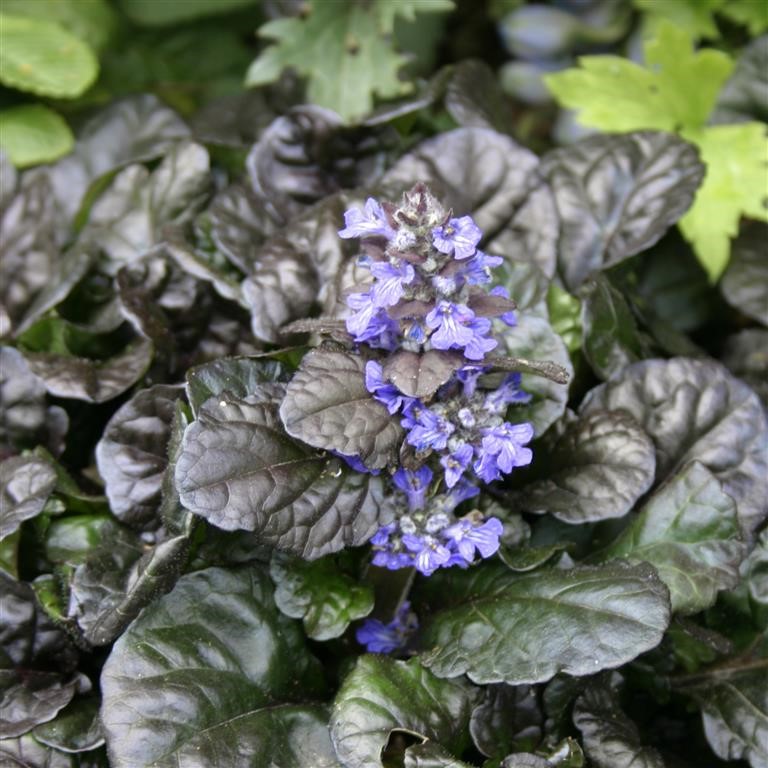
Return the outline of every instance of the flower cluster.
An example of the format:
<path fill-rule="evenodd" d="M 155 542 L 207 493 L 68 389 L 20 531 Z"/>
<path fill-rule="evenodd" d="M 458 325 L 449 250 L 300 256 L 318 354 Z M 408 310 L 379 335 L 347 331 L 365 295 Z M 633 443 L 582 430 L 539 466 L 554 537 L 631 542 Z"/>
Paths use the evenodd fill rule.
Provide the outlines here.
<path fill-rule="evenodd" d="M 345 213 L 345 227 L 339 233 L 342 238 L 360 238 L 364 253 L 359 262 L 370 270 L 371 282 L 348 295 L 346 327 L 355 343 L 373 350 L 365 368 L 365 388 L 393 415 L 397 415 L 405 431 L 403 450 L 411 458 L 392 474 L 396 493 L 401 494 L 404 511 L 397 520 L 381 528 L 371 540 L 374 552 L 373 564 L 390 569 L 413 567 L 426 576 L 443 567 L 467 567 L 477 559 L 490 557 L 498 550 L 503 529 L 501 521 L 474 510 L 459 518 L 455 512 L 460 504 L 479 493 L 478 483 L 489 483 L 531 462 L 532 425 L 505 421 L 508 407 L 531 400 L 520 388 L 519 373 L 495 373 L 494 322 L 515 326 L 514 304 L 503 287 L 492 287 L 492 269 L 503 261 L 478 249 L 483 234 L 470 216 L 452 217 L 422 184 L 405 194 L 400 206 L 368 199 L 363 209 L 353 208 Z M 406 353 L 422 361 L 429 354 L 439 370 L 435 386 L 415 395 L 413 390 L 404 392 L 387 373 L 387 361 Z"/>

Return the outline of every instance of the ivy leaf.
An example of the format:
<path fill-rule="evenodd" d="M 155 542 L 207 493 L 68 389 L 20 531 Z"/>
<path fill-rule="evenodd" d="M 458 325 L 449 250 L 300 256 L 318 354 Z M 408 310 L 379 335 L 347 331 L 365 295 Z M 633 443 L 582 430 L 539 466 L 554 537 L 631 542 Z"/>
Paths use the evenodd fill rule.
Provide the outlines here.
<path fill-rule="evenodd" d="M 332 558 L 325 558 L 309 563 L 275 551 L 270 564 L 270 575 L 275 585 L 275 603 L 286 616 L 303 620 L 308 637 L 320 641 L 332 639 L 342 635 L 352 621 L 366 617 L 374 607 L 374 596 L 372 586 L 363 584 L 340 570 Z"/>
<path fill-rule="evenodd" d="M 711 49 L 694 51 L 692 41 L 685 30 L 664 22 L 659 26 L 656 38 L 645 43 L 646 68 L 617 56 L 587 56 L 579 59 L 580 67 L 545 76 L 545 81 L 562 106 L 579 110 L 579 120 L 583 125 L 607 131 L 630 131 L 640 129 L 654 129 L 679 132 L 681 137 L 697 145 L 707 169 L 704 183 L 698 192 L 692 208 L 680 222 L 681 230 L 693 245 L 712 282 L 718 278 L 727 264 L 729 238 L 735 235 L 742 214 L 768 221 L 768 211 L 763 205 L 766 156 L 765 128 L 759 123 L 743 123 L 731 126 L 706 126 L 721 87 L 732 72 L 734 64 L 727 54 Z"/>
<path fill-rule="evenodd" d="M 17 168 L 23 168 L 33 165 L 54 161 L 66 154 L 73 148 L 74 138 L 68 125 L 59 114 L 45 106 L 38 104 L 30 104 L 10 108 L 0 111 L 0 145 Z"/>
<path fill-rule="evenodd" d="M 603 685 L 593 684 L 577 700 L 574 706 L 573 716 L 574 724 L 581 731 L 586 754 L 595 768 L 664 768 L 665 764 L 660 755 L 654 748 L 643 745 L 637 727 L 621 709 L 614 692 Z"/>
<path fill-rule="evenodd" d="M 200 410 L 197 420 L 186 429 L 176 467 L 176 485 L 183 506 L 225 530 L 241 529 L 259 532 L 261 541 L 311 560 L 345 547 L 363 544 L 383 524 L 389 521 L 392 512 L 384 498 L 381 479 L 364 473 L 353 472 L 338 459 L 314 450 L 288 436 L 280 423 L 275 402 L 254 395 L 244 400 L 227 395 L 207 400 Z"/>
<path fill-rule="evenodd" d="M 3 85 L 44 96 L 59 98 L 73 98 L 81 95 L 94 81 L 98 73 L 98 61 L 91 47 L 56 23 L 42 19 L 7 15 L 3 14 L 0 20 L 0 81 Z"/>
<path fill-rule="evenodd" d="M 619 667 L 660 642 L 669 621 L 668 591 L 651 567 L 644 564 L 632 567 L 622 564 L 593 568 L 582 567 L 571 570 L 541 570 L 522 575 L 511 572 L 505 566 L 488 563 L 466 577 L 462 593 L 454 595 L 455 605 L 436 613 L 424 631 L 423 642 L 427 649 L 420 660 L 439 677 L 455 677 L 466 673 L 476 683 L 506 682 L 512 685 L 543 682 L 562 671 L 575 676 L 594 674 L 602 669 Z M 562 626 L 568 626 L 568 633 L 562 633 Z"/>
<path fill-rule="evenodd" d="M 289 435 L 315 447 L 338 452 L 348 456 L 358 456 L 369 468 L 383 468 L 399 449 L 403 434 L 398 418 L 391 416 L 384 405 L 373 398 L 366 388 L 364 375 L 365 361 L 362 357 L 348 353 L 316 349 L 307 354 L 287 387 L 285 397 L 280 407 L 280 416 Z"/>
<path fill-rule="evenodd" d="M 694 613 L 713 605 L 719 590 L 735 587 L 739 580 L 739 565 L 744 557 L 746 549 L 740 538 L 735 501 L 723 491 L 718 480 L 700 462 L 692 462 L 678 475 L 672 478 L 653 495 L 618 538 L 600 554 L 600 561 L 614 557 L 652 564 L 668 587 L 673 612 Z"/>
<path fill-rule="evenodd" d="M 269 755 L 277 764 L 298 767 L 302 765 L 335 766 L 323 716 L 316 707 L 299 708 L 286 705 L 291 701 L 318 693 L 318 664 L 305 647 L 297 626 L 274 608 L 270 578 L 256 567 L 233 570 L 211 568 L 182 576 L 173 592 L 152 603 L 116 642 L 102 672 L 103 705 L 101 713 L 111 765 L 121 768 L 143 765 L 170 766 L 189 764 L 223 765 L 256 764 L 259 756 Z"/>
<path fill-rule="evenodd" d="M 356 1 L 345 3 L 314 2 L 305 17 L 277 19 L 266 23 L 259 30 L 259 36 L 274 41 L 251 65 L 246 76 L 246 86 L 258 86 L 274 82 L 287 66 L 309 78 L 307 93 L 308 101 L 333 110 L 348 121 L 362 117 L 372 110 L 374 93 L 382 98 L 394 97 L 408 91 L 408 86 L 398 79 L 398 71 L 407 61 L 406 57 L 395 52 L 389 39 L 397 15 L 412 19 L 417 11 L 444 11 L 453 9 L 453 3 L 447 0 L 380 0 L 366 4 Z"/>
<path fill-rule="evenodd" d="M 651 440 L 633 418 L 622 412 L 593 412 L 588 417 L 571 422 L 557 438 L 553 449 L 546 457 L 547 474 L 545 478 L 525 487 L 514 496 L 521 510 L 538 513 L 550 513 L 559 519 L 572 524 L 576 524 L 623 516 L 631 510 L 635 503 L 653 484 L 655 469 L 655 450 Z"/>
<path fill-rule="evenodd" d="M 407 662 L 397 661 L 381 655 L 368 654 L 360 657 L 340 688 L 335 700 L 330 726 L 332 739 L 337 755 L 346 768 L 381 768 L 383 751 L 393 730 L 403 730 L 415 736 L 435 741 L 460 754 L 467 737 L 467 727 L 476 695 L 471 686 L 464 680 L 450 681 L 439 679 L 413 659 Z"/>

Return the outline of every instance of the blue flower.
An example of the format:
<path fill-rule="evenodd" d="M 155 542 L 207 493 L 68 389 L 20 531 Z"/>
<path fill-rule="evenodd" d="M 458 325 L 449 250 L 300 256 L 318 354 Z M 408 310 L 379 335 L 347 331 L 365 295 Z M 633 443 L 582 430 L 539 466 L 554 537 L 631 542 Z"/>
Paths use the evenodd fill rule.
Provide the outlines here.
<path fill-rule="evenodd" d="M 371 562 L 375 566 L 382 567 L 391 570 L 396 570 L 413 566 L 413 555 L 403 552 L 397 552 L 386 550 L 375 551 Z"/>
<path fill-rule="evenodd" d="M 501 414 L 505 412 L 508 405 L 513 404 L 524 404 L 530 402 L 532 396 L 528 393 L 524 392 L 520 389 L 521 377 L 520 373 L 510 373 L 503 380 L 497 389 L 488 393 L 485 398 L 484 405 L 485 409 L 492 413 Z"/>
<path fill-rule="evenodd" d="M 410 603 L 406 601 L 401 605 L 392 621 L 386 624 L 376 619 L 366 619 L 362 626 L 356 630 L 356 640 L 362 645 L 366 646 L 366 650 L 371 653 L 389 653 L 404 648 L 410 638 L 418 627 L 418 621 L 414 613 L 410 609 Z"/>
<path fill-rule="evenodd" d="M 473 258 L 468 262 L 464 271 L 463 276 L 470 285 L 488 284 L 492 280 L 491 269 L 502 264 L 504 260 L 500 257 L 490 255 L 478 250 Z"/>
<path fill-rule="evenodd" d="M 383 375 L 383 370 L 381 364 L 376 361 L 371 360 L 366 363 L 365 372 L 365 383 L 367 390 L 373 394 L 374 398 L 386 406 L 390 414 L 396 413 L 401 407 L 406 406 L 416 399 L 405 395 L 394 385 L 384 380 Z"/>
<path fill-rule="evenodd" d="M 379 203 L 374 198 L 368 198 L 363 209 L 355 208 L 350 209 L 344 213 L 345 228 L 338 232 L 339 236 L 346 239 L 362 237 L 381 236 L 389 240 L 394 236 L 395 232 L 390 225 L 385 213 Z"/>
<path fill-rule="evenodd" d="M 417 451 L 424 451 L 428 449 L 441 450 L 445 448 L 449 437 L 455 430 L 455 426 L 442 416 L 421 405 L 420 407 L 414 406 L 405 412 L 405 418 L 401 421 L 401 425 L 410 430 L 406 438 L 407 442 L 415 447 Z"/>
<path fill-rule="evenodd" d="M 475 332 L 465 325 L 475 318 L 474 312 L 466 306 L 443 300 L 426 316 L 426 325 L 433 330 L 430 341 L 434 349 L 447 350 L 453 347 L 463 347 L 474 339 Z"/>
<path fill-rule="evenodd" d="M 346 299 L 347 306 L 351 308 L 354 312 L 351 316 L 346 319 L 346 328 L 356 341 L 362 341 L 360 337 L 367 329 L 374 315 L 379 309 L 372 303 L 370 292 L 350 293 Z"/>
<path fill-rule="evenodd" d="M 466 519 L 459 520 L 456 524 L 448 527 L 443 531 L 443 535 L 449 540 L 449 544 L 468 564 L 474 560 L 475 552 L 479 552 L 482 558 L 487 558 L 495 554 L 500 545 L 499 538 L 503 532 L 503 525 L 497 518 L 491 517 L 484 523 L 478 526 Z"/>
<path fill-rule="evenodd" d="M 472 460 L 473 454 L 473 447 L 467 443 L 463 443 L 456 450 L 440 459 L 441 464 L 445 469 L 445 481 L 448 488 L 453 488 L 460 479 Z"/>
<path fill-rule="evenodd" d="M 403 534 L 402 541 L 406 548 L 414 555 L 414 565 L 419 572 L 426 576 L 430 576 L 437 569 L 447 563 L 451 556 L 451 551 L 432 536 L 426 535 Z"/>
<path fill-rule="evenodd" d="M 475 253 L 476 247 L 482 237 L 482 233 L 469 215 L 458 218 L 452 218 L 443 226 L 435 227 L 432 231 L 434 247 L 442 253 L 448 254 L 453 253 L 456 259 L 465 259 L 470 257 Z"/>
<path fill-rule="evenodd" d="M 466 325 L 473 333 L 472 339 L 465 345 L 464 354 L 467 359 L 479 361 L 483 359 L 486 353 L 497 347 L 498 343 L 495 339 L 486 337 L 491 328 L 491 321 L 486 318 L 475 318 Z"/>
<path fill-rule="evenodd" d="M 399 489 L 406 493 L 409 505 L 409 511 L 421 510 L 424 506 L 426 494 L 433 476 L 432 470 L 425 465 L 415 471 L 413 471 L 403 468 L 398 469 L 393 476 L 394 483 Z"/>
<path fill-rule="evenodd" d="M 371 297 L 374 305 L 381 308 L 391 306 L 397 303 L 404 294 L 404 285 L 411 283 L 415 277 L 414 267 L 404 261 L 398 267 L 388 262 L 373 262 L 371 266 L 371 272 L 377 280 L 371 291 Z"/>
<path fill-rule="evenodd" d="M 474 365 L 467 365 L 460 368 L 456 375 L 457 379 L 463 384 L 463 393 L 465 398 L 470 398 L 475 393 L 479 377 L 485 373 L 486 368 Z"/>
<path fill-rule="evenodd" d="M 500 471 L 508 475 L 514 468 L 528 465 L 532 459 L 532 450 L 523 446 L 533 438 L 533 428 L 531 424 L 525 423 L 513 425 L 506 422 L 500 426 L 489 429 L 483 430 L 482 447 L 478 450 L 479 458 L 474 467 L 476 474 L 486 482 L 490 482 L 500 477 Z"/>
<path fill-rule="evenodd" d="M 380 474 L 381 470 L 379 469 L 369 469 L 358 456 L 352 455 L 347 455 L 334 451 L 330 451 L 332 453 L 346 462 L 348 466 L 356 471 L 370 474 L 375 476 Z"/>

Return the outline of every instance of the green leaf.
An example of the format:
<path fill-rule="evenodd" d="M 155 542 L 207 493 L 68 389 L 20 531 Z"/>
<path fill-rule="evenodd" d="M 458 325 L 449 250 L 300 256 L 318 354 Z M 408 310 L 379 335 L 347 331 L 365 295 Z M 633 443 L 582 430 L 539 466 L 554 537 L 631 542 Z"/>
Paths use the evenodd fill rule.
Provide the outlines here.
<path fill-rule="evenodd" d="M 100 699 L 96 696 L 87 696 L 74 698 L 53 720 L 35 727 L 33 734 L 36 740 L 50 747 L 69 753 L 76 753 L 89 751 L 98 747 L 104 743 L 104 738 L 98 714 Z"/>
<path fill-rule="evenodd" d="M 410 90 L 408 85 L 398 79 L 398 71 L 408 60 L 393 49 L 389 38 L 396 15 L 412 18 L 417 11 L 445 11 L 453 7 L 452 2 L 421 0 L 375 0 L 367 4 L 354 0 L 344 3 L 320 2 L 316 0 L 306 15 L 299 18 L 282 18 L 267 22 L 259 30 L 259 36 L 274 41 L 251 65 L 246 76 L 246 86 L 258 86 L 274 82 L 285 68 L 290 68 L 309 78 L 307 93 L 309 102 L 334 110 L 346 120 L 358 119 L 372 110 L 374 93 L 383 99 L 398 96 Z"/>
<path fill-rule="evenodd" d="M 651 564 L 668 587 L 673 612 L 695 613 L 714 604 L 719 590 L 735 587 L 739 580 L 739 566 L 747 550 L 740 539 L 735 501 L 722 490 L 720 482 L 699 462 L 692 462 L 657 491 L 616 540 L 600 553 L 600 560 L 604 561 L 613 557 Z"/>
<path fill-rule="evenodd" d="M 765 206 L 766 176 L 768 165 L 768 143 L 765 124 L 754 122 L 712 126 L 700 131 L 688 131 L 682 135 L 698 145 L 707 170 L 704 182 L 697 195 L 694 205 L 680 221 L 681 231 L 692 244 L 701 262 L 714 283 L 728 265 L 731 238 L 737 235 L 742 215 L 768 222 L 768 210 Z"/>
<path fill-rule="evenodd" d="M 315 707 L 285 707 L 280 703 L 304 699 L 318 693 L 318 664 L 308 653 L 295 623 L 281 614 L 274 606 L 270 579 L 263 571 L 251 568 L 232 570 L 213 568 L 183 576 L 172 592 L 150 605 L 116 642 L 102 672 L 103 705 L 101 713 L 111 765 L 117 768 L 190 764 L 221 765 L 255 765 L 267 754 L 275 763 L 298 768 L 302 765 L 335 766 L 324 720 Z"/>
<path fill-rule="evenodd" d="M 737 23 L 747 25 L 750 35 L 756 36 L 768 29 L 768 5 L 761 0 L 728 0 L 720 10 L 722 14 L 731 20 Z"/>
<path fill-rule="evenodd" d="M 664 768 L 665 764 L 661 756 L 654 748 L 643 745 L 637 727 L 621 709 L 615 692 L 606 686 L 594 683 L 577 700 L 574 706 L 573 717 L 574 723 L 581 732 L 585 751 L 594 768 Z"/>
<path fill-rule="evenodd" d="M 82 94 L 95 80 L 98 73 L 98 60 L 88 45 L 56 23 L 42 19 L 0 14 L 0 81 L 3 85 L 44 96 L 59 98 L 73 98 Z"/>
<path fill-rule="evenodd" d="M 633 0 L 634 7 L 646 14 L 644 31 L 653 35 L 666 20 L 685 30 L 691 38 L 697 39 L 701 37 L 712 38 L 719 38 L 719 32 L 714 17 L 715 11 L 719 12 L 724 4 L 725 0 L 676 0 L 669 2 L 662 0 Z"/>
<path fill-rule="evenodd" d="M 195 19 L 234 11 L 256 5 L 258 0 L 186 0 L 182 2 L 171 0 L 119 0 L 119 4 L 124 13 L 133 21 L 144 26 L 158 26 L 175 25 Z"/>
<path fill-rule="evenodd" d="M 653 484 L 656 461 L 654 445 L 648 436 L 632 417 L 619 411 L 609 412 L 604 411 L 591 413 L 587 418 L 572 421 L 563 431 L 550 441 L 550 448 L 543 459 L 547 472 L 544 478 L 525 486 L 515 494 L 515 505 L 520 511 L 551 514 L 567 523 L 576 524 L 623 516 L 631 510 L 635 503 Z"/>
<path fill-rule="evenodd" d="M 103 50 L 108 43 L 116 25 L 117 17 L 107 0 L 35 0 L 31 2 L 24 0 L 3 0 L 3 13 L 56 22 L 97 51 Z"/>
<path fill-rule="evenodd" d="M 21 168 L 42 163 L 50 162 L 68 153 L 74 145 L 74 139 L 69 127 L 62 117 L 49 108 L 39 104 L 27 104 L 0 111 L 0 145 L 17 168 Z"/>
<path fill-rule="evenodd" d="M 381 768 L 382 752 L 393 730 L 402 730 L 420 738 L 433 740 L 460 754 L 467 739 L 468 722 L 476 695 L 472 687 L 464 680 L 448 681 L 439 679 L 413 659 L 407 662 L 393 660 L 384 656 L 371 654 L 361 656 L 336 695 L 330 727 L 332 740 L 337 754 L 346 768 Z"/>
<path fill-rule="evenodd" d="M 340 569 L 333 558 L 327 557 L 310 563 L 275 551 L 270 564 L 270 575 L 275 585 L 275 602 L 283 613 L 293 618 L 302 619 L 307 636 L 320 642 L 342 636 L 352 621 L 365 617 L 372 611 L 374 604 L 374 592 L 370 585 L 360 583 Z"/>
<path fill-rule="evenodd" d="M 599 568 L 578 568 L 571 570 L 541 570 L 522 575 L 512 573 L 502 565 L 488 564 L 468 574 L 461 594 L 454 595 L 456 605 L 438 612 L 424 631 L 423 642 L 428 649 L 420 660 L 440 677 L 454 677 L 465 674 L 478 683 L 506 682 L 512 685 L 543 682 L 562 671 L 575 676 L 593 674 L 603 669 L 622 665 L 660 642 L 669 620 L 668 592 L 651 567 L 613 564 Z"/>

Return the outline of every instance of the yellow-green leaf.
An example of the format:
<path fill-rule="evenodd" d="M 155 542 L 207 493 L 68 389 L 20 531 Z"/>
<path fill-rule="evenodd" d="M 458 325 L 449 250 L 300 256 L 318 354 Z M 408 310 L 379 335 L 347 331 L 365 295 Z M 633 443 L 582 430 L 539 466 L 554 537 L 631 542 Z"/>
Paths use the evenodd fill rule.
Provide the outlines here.
<path fill-rule="evenodd" d="M 0 14 L 0 84 L 40 95 L 61 98 L 73 98 L 82 94 L 96 79 L 98 72 L 98 60 L 88 45 L 56 23 L 36 18 Z"/>
<path fill-rule="evenodd" d="M 29 104 L 0 111 L 0 146 L 7 154 L 15 166 L 21 168 L 41 163 L 50 162 L 66 154 L 72 149 L 74 138 L 67 124 L 60 115 L 45 106 L 37 104 Z"/>

